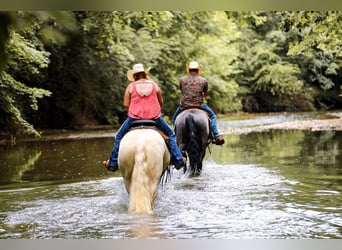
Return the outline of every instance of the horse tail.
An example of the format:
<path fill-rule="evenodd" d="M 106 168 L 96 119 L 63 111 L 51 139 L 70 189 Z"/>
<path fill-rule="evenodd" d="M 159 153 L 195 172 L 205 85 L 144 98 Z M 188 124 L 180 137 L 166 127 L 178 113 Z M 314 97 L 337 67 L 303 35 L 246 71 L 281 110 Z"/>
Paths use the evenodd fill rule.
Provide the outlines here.
<path fill-rule="evenodd" d="M 147 153 L 144 142 L 139 142 L 136 149 L 135 159 L 135 163 L 133 168 L 132 177 L 132 181 L 130 189 L 130 199 L 128 212 L 133 212 L 140 213 L 143 212 L 152 212 L 152 199 L 149 186 L 150 184 L 150 179 L 148 175 L 146 175 L 148 166 L 147 161 Z"/>
<path fill-rule="evenodd" d="M 188 155 L 190 163 L 190 167 L 192 171 L 196 171 L 198 164 L 200 164 L 201 159 L 200 158 L 201 147 L 198 136 L 199 136 L 200 132 L 199 130 L 198 132 L 193 116 L 187 116 L 185 122 L 187 129 L 188 127 L 188 132 L 190 135 L 190 139 L 186 148 L 187 148 Z"/>

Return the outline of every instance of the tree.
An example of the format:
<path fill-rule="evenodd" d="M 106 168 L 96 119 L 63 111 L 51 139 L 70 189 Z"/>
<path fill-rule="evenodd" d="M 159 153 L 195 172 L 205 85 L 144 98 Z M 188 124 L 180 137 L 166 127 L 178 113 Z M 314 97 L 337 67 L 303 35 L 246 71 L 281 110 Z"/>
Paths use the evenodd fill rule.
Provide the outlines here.
<path fill-rule="evenodd" d="M 1 117 L 0 124 L 5 127 L 7 131 L 14 132 L 17 130 L 21 130 L 39 136 L 39 133 L 34 129 L 32 125 L 28 123 L 22 115 L 27 103 L 34 110 L 38 110 L 37 100 L 52 93 L 48 91 L 40 88 L 26 86 L 21 80 L 15 80 L 18 79 L 27 79 L 33 76 L 37 76 L 40 72 L 40 70 L 47 67 L 49 60 L 49 54 L 44 51 L 40 51 L 37 44 L 33 44 L 32 42 L 27 40 L 13 29 L 9 28 L 9 32 L 8 42 L 5 48 L 7 59 L 6 65 L 4 69 L 0 74 L 0 97 L 1 102 L 0 109 Z"/>
<path fill-rule="evenodd" d="M 238 28 L 234 22 L 228 18 L 224 12 L 213 12 L 210 16 L 210 20 L 207 25 L 211 27 L 209 32 L 203 34 L 195 41 L 194 46 L 196 53 L 194 60 L 198 60 L 204 68 L 203 74 L 208 80 L 209 84 L 209 94 L 208 103 L 217 111 L 223 113 L 237 111 L 241 109 L 241 89 L 234 77 L 240 70 L 235 63 L 239 56 L 239 50 L 237 44 L 240 34 Z"/>
<path fill-rule="evenodd" d="M 271 12 L 173 11 L 62 11 L 58 12 L 0 12 L 0 51 L 3 55 L 0 59 L 0 124 L 2 129 L 14 133 L 19 130 L 39 135 L 34 128 L 73 128 L 108 124 L 119 125 L 128 113 L 122 105 L 123 93 L 128 83 L 126 72 L 134 63 L 141 62 L 147 67 L 152 67 L 150 76 L 161 86 L 164 99 L 163 113 L 166 119 L 171 116 L 178 105 L 181 94 L 179 90 L 179 78 L 186 73 L 185 68 L 186 64 L 194 60 L 199 61 L 204 68 L 203 75 L 210 83 L 208 103 L 215 111 L 223 113 L 242 110 L 254 112 L 273 111 L 313 110 L 317 108 L 342 107 L 341 62 L 341 13 L 336 11 L 320 12 Z"/>
<path fill-rule="evenodd" d="M 238 43 L 240 54 L 237 62 L 240 70 L 236 76 L 237 81 L 241 88 L 245 89 L 245 96 L 243 102 L 245 111 L 275 111 L 312 110 L 310 103 L 312 100 L 310 87 L 305 85 L 301 71 L 297 64 L 286 57 L 287 47 L 287 35 L 278 26 L 281 17 L 274 12 L 243 12 L 229 15 L 242 24 L 240 25 L 241 34 Z"/>
<path fill-rule="evenodd" d="M 316 90 L 316 94 L 315 98 L 321 108 L 326 108 L 337 103 L 342 101 L 341 96 L 341 81 L 342 75 L 341 66 L 342 54 L 341 50 L 342 42 L 341 38 L 342 34 L 342 16 L 340 11 L 303 11 L 301 12 L 289 12 L 281 13 L 284 19 L 283 28 L 288 32 L 289 38 L 289 47 L 288 56 L 293 60 L 297 62 L 301 69 L 306 79 Z"/>
<path fill-rule="evenodd" d="M 43 39 L 50 38 L 56 38 L 59 34 L 51 32 L 51 28 L 59 15 L 55 15 L 42 12 L 31 13 L 19 12 L 14 13 L 1 13 L 1 16 L 7 16 L 7 22 L 3 25 L 3 32 L 8 35 L 2 42 L 4 45 L 2 52 L 6 54 L 6 60 L 3 60 L 3 67 L 0 71 L 0 113 L 1 115 L 0 124 L 4 131 L 12 133 L 23 132 L 40 136 L 36 129 L 28 122 L 25 116 L 26 112 L 30 109 L 35 111 L 38 110 L 38 100 L 46 96 L 50 96 L 51 92 L 38 86 L 42 84 L 46 76 L 43 71 L 48 67 L 50 53 L 44 50 Z"/>

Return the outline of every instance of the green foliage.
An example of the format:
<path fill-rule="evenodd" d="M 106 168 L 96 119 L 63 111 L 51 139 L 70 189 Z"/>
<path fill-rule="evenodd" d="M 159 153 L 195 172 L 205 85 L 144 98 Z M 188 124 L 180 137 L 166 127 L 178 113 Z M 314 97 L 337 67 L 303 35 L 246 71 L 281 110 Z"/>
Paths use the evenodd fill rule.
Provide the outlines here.
<path fill-rule="evenodd" d="M 261 111 L 300 110 L 312 110 L 316 108 L 341 107 L 342 97 L 341 44 L 342 20 L 340 11 L 310 12 L 295 12 L 291 11 L 273 12 L 250 11 L 246 12 L 197 11 L 95 11 L 19 12 L 0 12 L 0 65 L 1 127 L 13 133 L 21 129 L 30 133 L 38 134 L 32 125 L 42 128 L 61 128 L 108 124 L 119 125 L 126 116 L 126 111 L 122 104 L 124 91 L 128 83 L 126 72 L 135 63 L 141 62 L 147 67 L 151 67 L 150 75 L 161 87 L 164 99 L 163 113 L 165 117 L 171 116 L 178 105 L 180 99 L 179 78 L 186 73 L 185 67 L 188 62 L 194 60 L 199 61 L 204 67 L 203 76 L 207 78 L 209 83 L 209 92 L 208 103 L 215 111 L 223 113 L 242 110 Z M 245 104 L 246 100 L 255 108 L 246 108 Z"/>
<path fill-rule="evenodd" d="M 342 54 L 341 48 L 342 44 L 341 36 L 342 34 L 342 18 L 341 13 L 337 11 L 317 12 L 297 12 L 287 13 L 284 15 L 285 23 L 289 28 L 290 48 L 287 55 L 297 60 L 308 80 L 320 87 L 323 91 L 327 91 L 336 87 L 339 88 L 340 84 L 336 79 L 340 79 L 342 76 L 341 72 Z"/>
<path fill-rule="evenodd" d="M 34 135 L 38 137 L 40 136 L 36 129 L 28 122 L 25 116 L 29 110 L 34 111 L 38 111 L 38 100 L 46 96 L 50 96 L 51 92 L 37 86 L 44 82 L 45 74 L 45 70 L 48 66 L 50 61 L 49 59 L 50 53 L 44 50 L 44 45 L 41 41 L 39 32 L 43 30 L 43 27 L 47 27 L 46 23 L 51 22 L 52 15 L 41 12 L 34 13 L 16 12 L 6 14 L 11 18 L 5 24 L 8 35 L 3 52 L 5 52 L 6 56 L 5 66 L 0 72 L 0 89 L 1 103 L 0 110 L 1 116 L 0 123 L 3 131 L 14 133 L 23 132 Z"/>
<path fill-rule="evenodd" d="M 74 14 L 77 21 L 78 32 L 71 34 L 67 42 L 63 44 L 56 44 L 48 46 L 47 49 L 52 53 L 51 60 L 49 67 L 49 74 L 54 77 L 49 78 L 49 88 L 54 94 L 49 102 L 48 106 L 54 106 L 53 113 L 58 119 L 52 120 L 48 117 L 44 117 L 45 121 L 49 127 L 70 127 L 90 125 L 94 125 L 107 122 L 118 124 L 118 113 L 123 112 L 122 103 L 122 96 L 126 81 L 126 73 L 124 69 L 128 69 L 133 58 L 125 44 L 132 34 L 130 28 L 125 26 L 124 19 L 121 19 L 112 12 L 75 12 Z"/>
<path fill-rule="evenodd" d="M 211 33 L 207 34 L 203 34 L 195 41 L 193 46 L 195 49 L 197 56 L 192 59 L 197 60 L 202 64 L 204 70 L 203 75 L 208 79 L 209 85 L 209 92 L 208 103 L 217 111 L 223 113 L 237 111 L 241 109 L 241 99 L 240 95 L 241 91 L 239 86 L 232 77 L 240 71 L 236 66 L 235 61 L 238 60 L 239 54 L 238 45 L 237 47 L 235 42 L 239 39 L 240 33 L 235 23 L 228 19 L 224 12 L 214 12 L 212 15 L 211 20 L 207 25 L 212 25 Z"/>
<path fill-rule="evenodd" d="M 301 91 L 303 86 L 303 82 L 297 77 L 300 72 L 299 68 L 295 65 L 291 64 L 284 62 L 286 63 L 268 64 L 263 66 L 256 72 L 255 77 L 255 83 L 254 90 L 257 91 L 269 92 L 273 95 L 292 95 L 297 93 Z"/>
<path fill-rule="evenodd" d="M 171 115 L 176 107 L 175 99 L 180 97 L 175 93 L 178 89 L 177 70 L 177 61 L 182 57 L 184 52 L 182 48 L 190 45 L 182 45 L 183 40 L 178 38 L 182 30 L 187 28 L 178 25 L 191 18 L 190 14 L 178 12 L 173 13 L 169 12 L 74 12 L 80 32 L 74 34 L 68 43 L 62 46 L 52 46 L 47 49 L 52 52 L 49 74 L 55 76 L 49 80 L 50 88 L 54 94 L 50 105 L 55 105 L 54 112 L 63 114 L 62 117 L 72 117 L 72 120 L 61 120 L 54 126 L 66 126 L 83 126 L 89 124 L 119 124 L 126 114 L 122 104 L 124 90 L 128 83 L 126 72 L 134 63 L 141 62 L 147 67 L 152 67 L 151 76 L 161 87 L 164 93 L 164 100 L 165 104 L 164 111 L 167 115 Z M 184 68 L 186 62 L 179 62 Z M 63 65 L 68 65 L 67 70 Z"/>
<path fill-rule="evenodd" d="M 259 98 L 257 107 L 253 110 L 259 110 L 259 108 L 267 103 L 268 107 L 272 101 L 274 106 L 279 106 L 286 109 L 290 108 L 293 104 L 290 98 L 294 95 L 300 95 L 302 92 L 303 82 L 300 78 L 300 71 L 297 66 L 283 60 L 281 46 L 284 42 L 284 35 L 275 29 L 267 33 L 259 34 L 251 29 L 246 29 L 241 32 L 240 40 L 238 40 L 241 55 L 239 59 L 239 66 L 241 71 L 237 72 L 236 78 L 240 86 L 245 86 L 249 93 L 257 93 L 254 95 Z M 266 39 L 262 39 L 264 35 Z"/>
<path fill-rule="evenodd" d="M 0 93 L 1 99 L 0 111 L 1 115 L 0 124 L 8 131 L 13 133 L 19 130 L 40 137 L 39 133 L 34 129 L 32 125 L 27 122 L 22 116 L 22 110 L 20 110 L 26 102 L 20 102 L 20 95 L 27 97 L 30 101 L 29 100 L 30 107 L 34 110 L 38 110 L 37 99 L 46 96 L 48 96 L 52 93 L 43 89 L 35 88 L 31 88 L 19 82 L 14 79 L 10 75 L 5 72 L 0 72 Z"/>
<path fill-rule="evenodd" d="M 2 71 L 6 64 L 7 60 L 7 55 L 5 52 L 5 47 L 7 42 L 9 38 L 9 34 L 8 27 L 13 22 L 11 13 L 9 12 L 2 12 L 1 10 L 0 15 L 0 71 Z"/>
<path fill-rule="evenodd" d="M 13 31 L 9 40 L 6 50 L 7 54 L 11 56 L 7 63 L 7 71 L 16 72 L 20 72 L 21 76 L 25 75 L 38 74 L 40 73 L 40 69 L 46 68 L 49 63 L 49 57 L 50 53 L 45 51 L 39 51 L 33 43 L 14 31 Z M 25 72 L 22 71 L 25 70 Z"/>

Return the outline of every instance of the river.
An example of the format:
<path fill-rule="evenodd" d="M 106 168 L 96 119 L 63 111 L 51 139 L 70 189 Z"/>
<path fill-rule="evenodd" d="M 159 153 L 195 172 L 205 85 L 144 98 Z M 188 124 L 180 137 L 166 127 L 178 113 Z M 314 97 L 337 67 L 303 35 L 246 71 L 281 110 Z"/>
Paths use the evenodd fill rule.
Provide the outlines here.
<path fill-rule="evenodd" d="M 173 170 L 171 179 L 164 185 L 160 187 L 153 214 L 136 215 L 127 213 L 128 197 L 119 171 L 115 173 L 106 171 L 101 162 L 107 158 L 112 148 L 114 131 L 86 131 L 45 134 L 41 140 L 20 142 L 13 146 L 0 148 L 0 239 L 49 239 L 53 238 L 70 239 L 314 239 L 319 238 L 342 239 L 342 131 L 274 130 L 262 132 L 253 132 L 245 134 L 225 135 L 226 143 L 222 146 L 211 145 L 204 162 L 202 174 L 198 177 L 190 178 L 183 175 L 181 171 Z M 276 114 L 267 116 L 251 117 L 237 120 L 219 119 L 218 126 L 222 129 L 253 124 L 267 124 L 294 119 L 293 115 Z M 307 114 L 299 115 L 300 119 L 311 119 Z"/>

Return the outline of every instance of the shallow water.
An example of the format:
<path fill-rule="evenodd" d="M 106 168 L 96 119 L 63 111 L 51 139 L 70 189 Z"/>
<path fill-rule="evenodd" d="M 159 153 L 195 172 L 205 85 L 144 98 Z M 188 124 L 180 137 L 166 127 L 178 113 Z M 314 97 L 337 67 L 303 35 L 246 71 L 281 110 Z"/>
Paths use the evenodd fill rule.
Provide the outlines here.
<path fill-rule="evenodd" d="M 191 178 L 182 175 L 182 171 L 173 170 L 171 181 L 160 187 L 153 215 L 136 215 L 127 213 L 128 198 L 120 173 L 107 172 L 101 165 L 102 160 L 107 158 L 112 146 L 114 133 L 105 132 L 73 134 L 66 134 L 55 139 L 50 135 L 39 142 L 25 142 L 10 148 L 0 148 L 0 238 L 45 238 L 82 239 L 106 238 L 115 239 L 129 238 L 164 239 L 239 239 L 342 238 L 342 133 L 334 131 L 317 132 L 290 130 L 272 130 L 267 132 L 225 136 L 227 143 L 222 146 L 211 146 L 204 162 L 202 176 Z M 220 126 L 226 122 L 221 119 Z"/>

